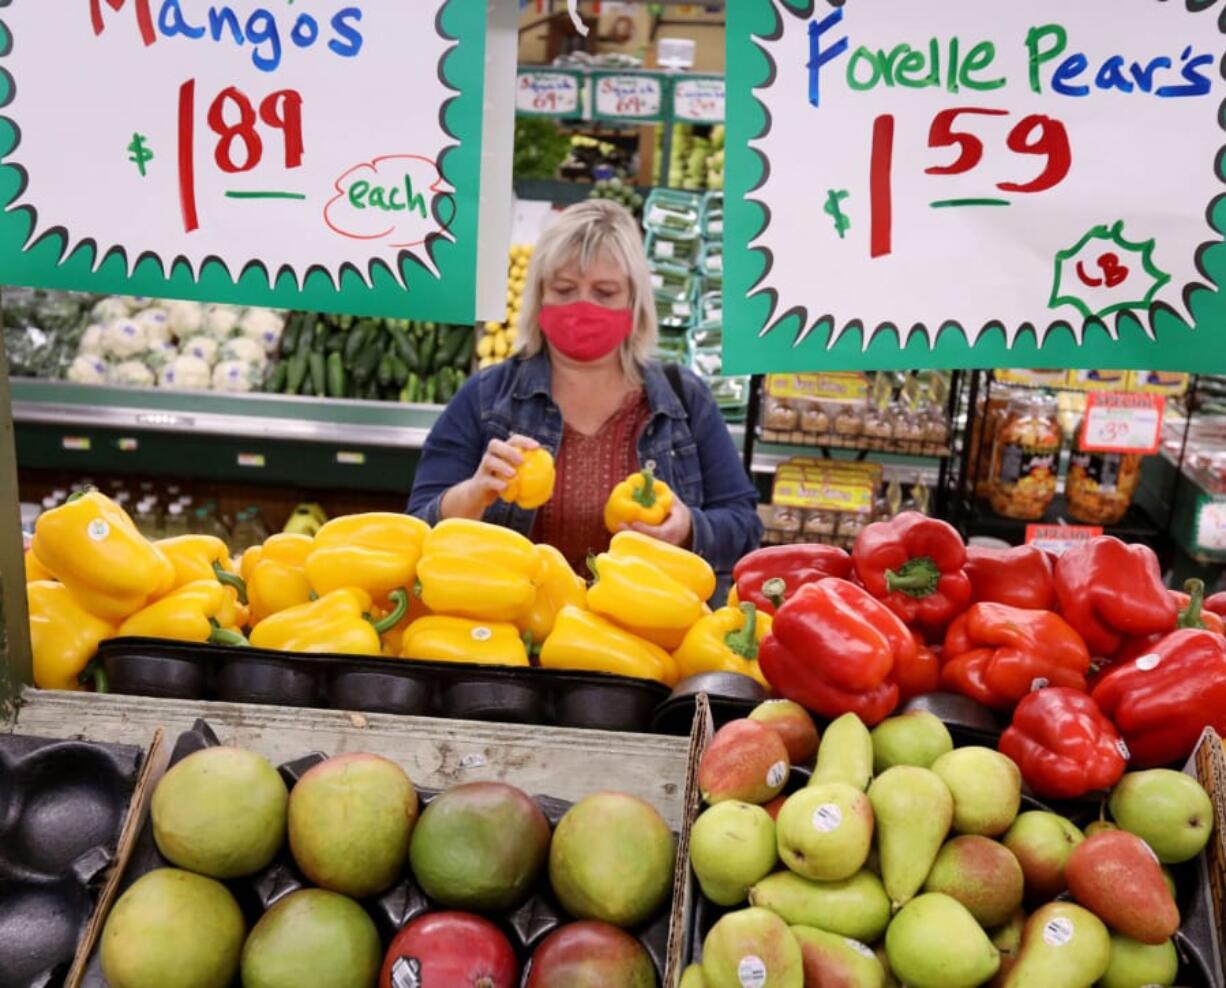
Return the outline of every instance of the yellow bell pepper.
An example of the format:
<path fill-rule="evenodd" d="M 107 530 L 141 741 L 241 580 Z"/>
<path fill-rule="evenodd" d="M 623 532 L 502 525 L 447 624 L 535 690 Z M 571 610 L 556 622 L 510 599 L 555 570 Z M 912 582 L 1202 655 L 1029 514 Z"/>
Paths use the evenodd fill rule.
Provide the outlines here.
<path fill-rule="evenodd" d="M 32 549 L 40 563 L 71 590 L 85 610 L 112 623 L 117 623 L 168 592 L 174 581 L 174 569 L 169 560 L 139 532 L 130 518 L 118 504 L 95 490 L 72 495 L 66 503 L 42 514 L 37 521 Z"/>
<path fill-rule="evenodd" d="M 624 531 L 613 535 L 608 552 L 612 555 L 638 558 L 650 563 L 695 593 L 701 601 L 707 601 L 714 595 L 717 584 L 716 574 L 708 562 L 697 554 L 636 531 Z"/>
<path fill-rule="evenodd" d="M 672 686 L 677 680 L 677 667 L 671 656 L 661 648 L 621 629 L 601 616 L 574 606 L 566 606 L 559 613 L 552 632 L 543 645 L 540 656 L 540 665 L 544 668 L 609 672 L 630 677 L 652 679 Z"/>
<path fill-rule="evenodd" d="M 765 687 L 770 688 L 757 662 L 760 642 L 771 632 L 772 617 L 760 611 L 750 602 L 736 607 L 724 607 L 702 618 L 692 626 L 674 656 L 681 679 L 706 672 L 734 672 L 749 676 Z"/>
<path fill-rule="evenodd" d="M 118 629 L 118 636 L 152 637 L 182 641 L 231 645 L 247 645 L 246 640 L 232 631 L 222 628 L 217 618 L 226 601 L 228 589 L 215 580 L 202 580 L 187 584 L 131 616 Z"/>
<path fill-rule="evenodd" d="M 27 584 L 35 582 L 55 581 L 55 577 L 38 559 L 34 554 L 32 549 L 27 549 L 24 554 L 24 565 L 25 577 Z"/>
<path fill-rule="evenodd" d="M 553 629 L 556 617 L 563 607 L 570 605 L 586 608 L 587 587 L 585 583 L 573 570 L 560 551 L 551 545 L 544 544 L 536 546 L 542 561 L 535 598 L 530 609 L 516 622 L 519 630 L 530 635 L 532 643 L 538 645 L 545 640 Z"/>
<path fill-rule="evenodd" d="M 663 632 L 672 636 L 683 635 L 704 613 L 704 602 L 691 590 L 652 564 L 640 558 L 603 553 L 591 563 L 596 581 L 589 589 L 587 597 L 589 608 L 637 632 Z"/>
<path fill-rule="evenodd" d="M 253 547 L 243 552 L 241 569 L 246 584 L 252 620 L 257 623 L 274 614 L 310 602 L 312 590 L 305 571 L 306 560 L 313 546 L 313 540 L 308 536 L 297 534 L 275 534 L 265 541 L 262 546 Z"/>
<path fill-rule="evenodd" d="M 661 525 L 671 512 L 674 496 L 672 491 L 664 482 L 656 480 L 651 469 L 644 469 L 616 485 L 611 493 L 604 510 L 604 519 L 607 530 L 615 534 L 625 526 L 638 523 L 654 526 Z"/>
<path fill-rule="evenodd" d="M 115 627 L 84 610 L 65 585 L 52 581 L 36 581 L 26 584 L 35 685 L 42 689 L 78 691 L 82 689 L 81 676 L 102 641 L 115 636 Z M 101 691 L 105 682 L 99 669 L 94 685 Z"/>
<path fill-rule="evenodd" d="M 509 480 L 506 489 L 499 495 L 504 502 L 513 503 L 526 510 L 535 510 L 549 501 L 552 496 L 556 477 L 556 472 L 553 456 L 547 449 L 538 448 L 530 450 L 522 451 L 523 462 L 517 469 L 515 476 Z"/>
<path fill-rule="evenodd" d="M 314 539 L 314 544 L 306 562 L 306 574 L 313 590 L 321 596 L 343 587 L 360 587 L 376 599 L 386 596 L 396 589 L 412 589 L 423 543 L 430 530 L 425 521 L 408 515 L 386 512 L 372 512 L 333 519 L 321 527 Z"/>
<path fill-rule="evenodd" d="M 341 588 L 310 602 L 283 610 L 260 621 L 251 632 L 251 644 L 257 647 L 294 652 L 381 655 L 381 635 L 399 623 L 407 608 L 407 594 L 402 590 L 394 592 L 395 609 L 379 621 L 366 617 L 372 606 L 370 595 L 360 588 Z"/>
<path fill-rule="evenodd" d="M 526 647 L 516 627 L 512 624 L 495 622 L 483 623 L 469 619 L 434 615 L 422 618 L 412 624 L 405 632 L 400 657 L 411 659 L 491 665 L 528 667 L 529 663 Z"/>
<path fill-rule="evenodd" d="M 739 594 L 736 585 L 733 583 L 728 593 L 726 604 L 725 606 L 734 608 L 740 605 Z"/>
<path fill-rule="evenodd" d="M 426 538 L 417 570 L 423 602 L 433 613 L 466 617 L 482 621 L 513 622 L 523 616 L 533 604 L 543 560 L 535 545 L 518 533 L 495 525 L 463 519 L 447 519 L 438 524 Z"/>
<path fill-rule="evenodd" d="M 159 541 L 155 544 L 171 562 L 175 570 L 174 589 L 199 581 L 218 580 L 226 589 L 222 607 L 215 616 L 222 628 L 236 630 L 248 624 L 250 615 L 245 581 L 235 572 L 226 544 L 212 535 L 189 535 Z"/>

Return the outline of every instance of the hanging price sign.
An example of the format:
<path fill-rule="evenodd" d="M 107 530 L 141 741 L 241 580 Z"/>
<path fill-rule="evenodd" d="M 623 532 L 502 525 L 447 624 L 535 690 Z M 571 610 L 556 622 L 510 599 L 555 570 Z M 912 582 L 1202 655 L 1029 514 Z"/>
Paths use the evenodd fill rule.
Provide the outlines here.
<path fill-rule="evenodd" d="M 6 283 L 464 322 L 475 318 L 486 34 L 485 5 L 462 1 L 265 3 L 258 0 L 81 0 L 50 16 L 46 2 L 13 0 L 0 6 L 0 264 Z"/>
<path fill-rule="evenodd" d="M 707 77 L 682 77 L 674 80 L 672 95 L 672 118 L 679 122 L 706 124 L 719 124 L 725 120 L 726 87 L 724 77 Z"/>
<path fill-rule="evenodd" d="M 1105 531 L 1099 526 L 1083 526 L 1032 524 L 1027 526 L 1025 534 L 1025 543 L 1035 545 L 1044 550 L 1058 556 L 1070 549 L 1102 535 Z"/>
<path fill-rule="evenodd" d="M 519 71 L 516 86 L 516 108 L 519 115 L 561 118 L 572 118 L 582 115 L 582 93 L 585 80 L 581 74 L 569 71 L 532 69 Z"/>
<path fill-rule="evenodd" d="M 649 122 L 659 122 L 663 119 L 665 80 L 664 76 L 648 73 L 593 73 L 594 108 L 593 117 L 597 119 Z"/>
<path fill-rule="evenodd" d="M 1160 447 L 1165 399 L 1162 395 L 1107 392 L 1093 392 L 1089 396 L 1079 440 L 1080 448 L 1085 451 L 1098 452 L 1131 453 L 1147 455 L 1157 452 Z"/>

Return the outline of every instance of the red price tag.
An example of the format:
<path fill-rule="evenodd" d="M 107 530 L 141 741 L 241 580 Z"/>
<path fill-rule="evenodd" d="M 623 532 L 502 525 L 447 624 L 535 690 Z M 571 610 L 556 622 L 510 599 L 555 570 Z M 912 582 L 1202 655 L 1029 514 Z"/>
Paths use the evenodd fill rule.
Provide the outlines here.
<path fill-rule="evenodd" d="M 1154 454 L 1160 449 L 1165 399 L 1162 395 L 1106 392 L 1092 392 L 1089 397 L 1079 441 L 1081 450 L 1099 452 Z"/>
<path fill-rule="evenodd" d="M 1044 550 L 1059 556 L 1069 549 L 1102 535 L 1104 529 L 1099 526 L 1080 526 L 1031 524 L 1026 527 L 1025 540 L 1026 544 L 1033 544 Z"/>

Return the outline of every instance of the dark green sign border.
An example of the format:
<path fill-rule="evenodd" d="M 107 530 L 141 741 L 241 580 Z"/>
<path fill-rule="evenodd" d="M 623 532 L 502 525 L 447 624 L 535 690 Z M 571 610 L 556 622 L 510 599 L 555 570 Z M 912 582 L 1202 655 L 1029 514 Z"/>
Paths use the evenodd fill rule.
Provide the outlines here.
<path fill-rule="evenodd" d="M 439 169 L 456 194 L 436 197 L 432 205 L 436 218 L 454 215 L 448 227 L 455 241 L 433 234 L 425 247 L 442 277 L 437 279 L 410 251 L 401 251 L 396 259 L 408 290 L 400 285 L 385 261 L 370 261 L 371 288 L 350 264 L 342 270 L 339 289 L 323 268 L 311 268 L 300 289 L 290 272 L 279 272 L 271 289 L 263 261 L 251 261 L 236 277 L 218 257 L 205 260 L 196 278 L 185 258 L 174 259 L 167 279 L 157 258 L 141 256 L 131 275 L 125 274 L 124 248 L 112 248 L 95 273 L 92 269 L 98 245 L 86 240 L 64 257 L 73 240 L 70 230 L 52 229 L 26 248 L 32 225 L 29 205 L 8 210 L 23 188 L 24 176 L 20 163 L 19 122 L 0 115 L 0 281 L 11 284 L 359 314 L 410 317 L 441 322 L 472 323 L 475 315 L 486 24 L 486 5 L 468 0 L 445 0 L 435 21 L 439 36 L 456 41 L 440 61 L 439 76 L 456 92 L 440 111 L 444 130 L 457 142 L 440 150 Z M 3 58 L 19 43 L 0 16 L 0 112 L 11 102 L 15 81 L 4 69 Z M 41 0 L 0 0 L 0 11 L 15 3 L 35 3 Z M 87 16 L 86 7 L 74 3 L 70 16 Z M 48 51 L 46 58 L 59 59 L 63 53 Z M 159 208 L 177 208 L 172 202 Z"/>
<path fill-rule="evenodd" d="M 779 123 L 771 119 L 753 91 L 773 79 L 774 62 L 753 39 L 778 37 L 784 15 L 809 19 L 819 5 L 825 10 L 845 5 L 833 0 L 738 0 L 728 5 L 728 100 L 725 241 L 725 372 L 735 374 L 770 371 L 1001 367 L 1129 368 L 1209 372 L 1226 372 L 1226 195 L 1218 194 L 1205 207 L 1209 236 L 1197 252 L 1196 264 L 1205 282 L 1182 285 L 1183 301 L 1194 322 L 1190 327 L 1170 306 L 1160 303 L 1113 313 L 1110 327 L 1100 319 L 1084 319 L 1080 345 L 1067 318 L 1051 321 L 1041 346 L 1034 325 L 1023 322 L 1011 347 L 1006 345 L 1005 315 L 986 324 L 973 347 L 958 322 L 943 322 L 932 345 L 922 325 L 898 326 L 887 322 L 874 327 L 867 350 L 863 348 L 863 320 L 797 305 L 781 312 L 777 292 L 770 287 L 771 251 L 751 245 L 769 224 L 769 215 L 752 194 L 764 183 L 768 161 L 749 145 Z M 1188 0 L 1166 3 L 1173 16 L 1198 17 L 1189 27 L 1226 33 L 1226 21 L 1208 12 L 1219 0 Z M 1226 151 L 1224 147 L 1213 164 L 1219 178 L 1226 182 Z M 1226 103 L 1217 108 L 1216 124 L 1226 128 Z M 828 344 L 836 324 L 847 328 L 832 346 Z M 1225 58 L 1218 65 L 1226 78 Z"/>

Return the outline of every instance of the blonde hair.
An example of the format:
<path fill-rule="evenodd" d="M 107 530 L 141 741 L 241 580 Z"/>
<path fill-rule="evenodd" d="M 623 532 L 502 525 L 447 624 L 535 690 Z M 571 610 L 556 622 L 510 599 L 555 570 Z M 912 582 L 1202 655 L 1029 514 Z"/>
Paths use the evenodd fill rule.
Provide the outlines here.
<path fill-rule="evenodd" d="M 640 368 L 649 360 L 658 340 L 658 324 L 653 288 L 640 230 L 632 214 L 623 207 L 608 200 L 589 200 L 568 207 L 540 237 L 528 269 L 518 330 L 517 355 L 533 357 L 544 347 L 539 322 L 545 283 L 569 263 L 576 262 L 582 272 L 601 254 L 606 252 L 624 271 L 628 279 L 634 328 L 620 349 L 622 369 L 628 380 L 637 384 L 641 379 Z"/>

